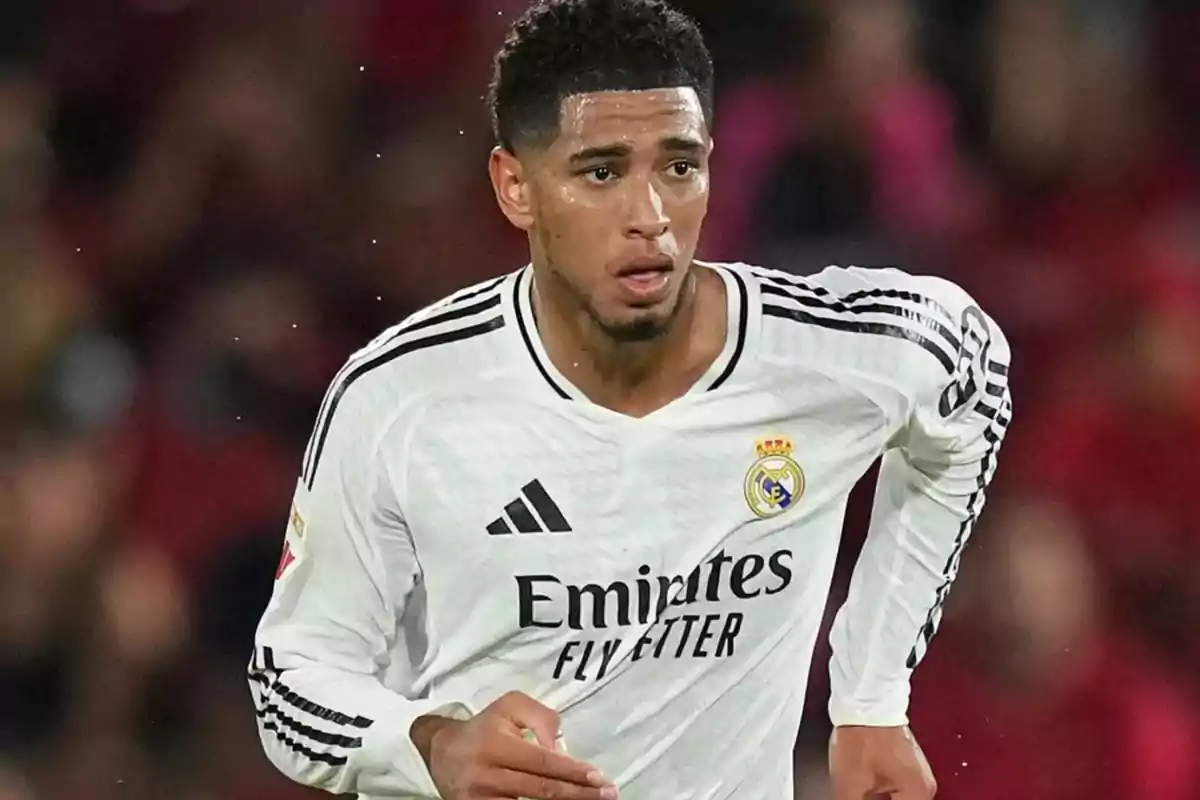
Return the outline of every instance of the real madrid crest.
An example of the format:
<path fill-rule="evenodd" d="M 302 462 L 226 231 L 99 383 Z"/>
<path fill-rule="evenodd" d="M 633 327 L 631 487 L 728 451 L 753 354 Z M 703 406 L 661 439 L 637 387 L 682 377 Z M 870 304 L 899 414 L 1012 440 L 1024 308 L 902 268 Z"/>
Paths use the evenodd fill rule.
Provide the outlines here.
<path fill-rule="evenodd" d="M 799 500 L 805 489 L 804 472 L 792 457 L 793 443 L 784 436 L 759 440 L 756 444 L 757 459 L 747 472 L 744 485 L 745 498 L 751 510 L 760 518 L 768 518 L 787 511 Z"/>

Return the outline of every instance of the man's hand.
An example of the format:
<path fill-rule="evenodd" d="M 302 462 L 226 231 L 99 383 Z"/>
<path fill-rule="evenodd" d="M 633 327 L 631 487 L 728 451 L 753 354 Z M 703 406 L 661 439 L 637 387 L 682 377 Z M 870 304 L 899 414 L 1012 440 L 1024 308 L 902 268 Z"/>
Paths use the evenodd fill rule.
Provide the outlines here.
<path fill-rule="evenodd" d="M 894 800 L 929 800 L 935 796 L 937 787 L 929 764 L 908 727 L 875 727 L 845 726 L 836 728 L 830 741 L 829 762 L 835 800 L 864 800 L 868 798 L 890 798 Z"/>
<path fill-rule="evenodd" d="M 498 699 L 470 721 L 465 722 L 436 717 L 420 717 L 414 723 L 409 734 L 429 768 L 433 780 L 445 800 L 491 800 L 519 798 L 534 800 L 617 800 L 617 789 L 595 768 L 553 750 L 560 729 L 557 713 L 524 694 L 511 692 Z M 527 729 L 536 735 L 538 743 L 524 741 L 523 736 Z"/>

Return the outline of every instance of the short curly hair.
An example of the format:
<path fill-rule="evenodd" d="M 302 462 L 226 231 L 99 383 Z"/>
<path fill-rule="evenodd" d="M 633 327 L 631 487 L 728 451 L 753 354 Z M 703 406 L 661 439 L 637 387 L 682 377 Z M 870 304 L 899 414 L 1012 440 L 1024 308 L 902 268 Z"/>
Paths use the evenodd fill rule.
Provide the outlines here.
<path fill-rule="evenodd" d="M 489 100 L 493 131 L 497 144 L 512 153 L 519 145 L 546 144 L 558 135 L 562 101 L 573 94 L 602 91 L 639 90 L 670 87 L 691 87 L 697 92 L 709 130 L 712 124 L 713 68 L 711 56 L 695 21 L 660 0 L 540 0 L 515 21 L 501 49 L 495 54 Z"/>

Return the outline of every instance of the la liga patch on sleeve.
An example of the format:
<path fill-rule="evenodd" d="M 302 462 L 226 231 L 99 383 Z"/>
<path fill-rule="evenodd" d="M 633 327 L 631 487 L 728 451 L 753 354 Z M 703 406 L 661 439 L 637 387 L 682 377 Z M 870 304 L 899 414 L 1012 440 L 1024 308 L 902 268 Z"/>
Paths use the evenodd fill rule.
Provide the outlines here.
<path fill-rule="evenodd" d="M 296 502 L 293 501 L 285 534 L 285 540 L 279 562 L 275 574 L 275 580 L 280 580 L 292 571 L 304 558 L 306 551 L 304 538 L 306 526 L 305 518 L 301 513 Z"/>

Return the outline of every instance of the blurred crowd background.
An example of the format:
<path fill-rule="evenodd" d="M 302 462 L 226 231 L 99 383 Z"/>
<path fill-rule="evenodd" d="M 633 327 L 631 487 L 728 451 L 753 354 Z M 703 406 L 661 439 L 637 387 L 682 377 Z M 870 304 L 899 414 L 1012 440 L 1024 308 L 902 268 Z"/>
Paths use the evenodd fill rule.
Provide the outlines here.
<path fill-rule="evenodd" d="M 325 386 L 346 355 L 382 329 L 451 289 L 521 266 L 526 245 L 495 209 L 484 165 L 491 144 L 483 101 L 491 54 L 523 0 L 5 0 L 0 5 L 0 799 L 286 800 L 308 794 L 277 777 L 260 752 L 244 676 L 254 625 L 268 597 L 301 453 Z M 893 264 L 958 280 L 1001 322 L 1015 347 L 1015 421 L 992 493 L 932 651 L 917 673 L 912 719 L 949 800 L 1200 799 L 1200 5 L 1178 0 L 698 0 L 678 3 L 702 22 L 715 54 L 719 78 L 713 199 L 701 255 L 812 273 L 828 263 Z M 825 649 L 813 664 L 810 717 L 796 749 L 798 797 L 825 798 Z M 867 479 L 851 505 L 839 592 L 861 541 L 871 488 Z"/>

